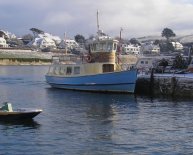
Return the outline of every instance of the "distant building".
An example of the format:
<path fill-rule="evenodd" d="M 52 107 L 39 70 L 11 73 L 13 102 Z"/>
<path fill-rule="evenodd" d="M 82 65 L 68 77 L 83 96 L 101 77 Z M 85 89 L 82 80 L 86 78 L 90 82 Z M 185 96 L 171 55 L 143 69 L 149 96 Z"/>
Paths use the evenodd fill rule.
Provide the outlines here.
<path fill-rule="evenodd" d="M 133 54 L 137 55 L 140 54 L 140 46 L 136 45 L 128 44 L 123 44 L 122 47 L 122 52 L 125 54 Z"/>
<path fill-rule="evenodd" d="M 175 50 L 183 50 L 183 45 L 179 42 L 171 42 Z"/>
<path fill-rule="evenodd" d="M 8 31 L 0 30 L 0 37 L 2 37 L 6 39 L 15 39 L 16 37 L 16 35 L 9 32 Z"/>
<path fill-rule="evenodd" d="M 61 48 L 65 49 L 66 48 L 69 50 L 74 49 L 78 47 L 79 47 L 79 45 L 75 40 L 71 39 L 65 39 L 67 40 L 62 40 L 59 45 L 58 47 Z"/>
<path fill-rule="evenodd" d="M 35 46 L 40 48 L 42 48 L 40 49 L 49 47 L 56 48 L 56 46 L 55 42 L 51 39 L 47 37 L 43 38 L 36 38 L 31 42 L 27 45 L 30 45 Z"/>
<path fill-rule="evenodd" d="M 160 49 L 159 45 L 155 45 L 151 42 L 143 44 L 142 43 L 141 49 L 141 53 L 146 54 L 159 54 L 160 53 Z"/>
<path fill-rule="evenodd" d="M 34 28 L 29 29 L 32 31 L 34 35 L 34 39 L 30 42 L 29 41 L 28 46 L 35 46 L 42 49 L 44 48 L 48 48 L 48 47 L 52 48 L 56 48 L 59 44 L 61 41 L 60 37 L 51 35 L 52 34 L 46 33 L 44 31 Z"/>
<path fill-rule="evenodd" d="M 8 44 L 7 44 L 5 39 L 2 37 L 0 37 L 0 47 L 8 47 Z"/>

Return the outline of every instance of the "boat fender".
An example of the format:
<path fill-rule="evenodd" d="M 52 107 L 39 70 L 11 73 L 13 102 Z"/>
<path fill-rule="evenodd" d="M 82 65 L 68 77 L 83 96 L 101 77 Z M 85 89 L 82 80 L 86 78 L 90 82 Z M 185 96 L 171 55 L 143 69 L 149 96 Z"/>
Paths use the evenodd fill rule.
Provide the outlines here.
<path fill-rule="evenodd" d="M 91 55 L 87 55 L 85 58 L 88 63 L 90 63 L 92 59 L 91 60 Z"/>

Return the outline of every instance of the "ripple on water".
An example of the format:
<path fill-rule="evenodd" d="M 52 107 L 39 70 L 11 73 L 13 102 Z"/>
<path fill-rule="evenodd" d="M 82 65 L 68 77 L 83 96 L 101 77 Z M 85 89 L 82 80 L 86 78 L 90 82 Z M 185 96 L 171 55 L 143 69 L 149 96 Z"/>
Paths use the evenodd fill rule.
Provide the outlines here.
<path fill-rule="evenodd" d="M 23 107 L 42 108 L 44 112 L 34 118 L 34 121 L 28 122 L 0 122 L 0 154 L 32 154 L 36 155 L 53 154 L 87 154 L 91 155 L 106 154 L 190 154 L 193 152 L 193 104 L 191 100 L 175 100 L 164 98 L 154 98 L 142 97 L 125 94 L 111 94 L 93 93 L 63 90 L 50 88 L 46 83 L 44 77 L 47 67 L 33 66 L 21 67 L 10 67 L 2 66 L 0 74 L 0 96 L 2 101 L 9 101 L 13 103 L 15 107 Z"/>

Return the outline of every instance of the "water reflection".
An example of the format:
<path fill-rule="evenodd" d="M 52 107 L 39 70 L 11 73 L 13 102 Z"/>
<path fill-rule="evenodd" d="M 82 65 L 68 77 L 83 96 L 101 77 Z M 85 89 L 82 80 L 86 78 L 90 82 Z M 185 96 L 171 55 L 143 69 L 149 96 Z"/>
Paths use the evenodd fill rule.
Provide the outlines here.
<path fill-rule="evenodd" d="M 165 98 L 150 98 L 146 96 L 135 96 L 127 94 L 111 94 L 93 93 L 54 89 L 45 83 L 45 79 L 44 75 L 47 70 L 45 67 L 19 67 L 7 67 L 3 66 L 0 72 L 0 96 L 2 101 L 8 101 L 14 104 L 14 107 L 31 107 L 43 109 L 43 113 L 34 118 L 38 121 L 22 122 L 0 122 L 0 137 L 1 141 L 0 146 L 0 154 L 24 154 L 33 151 L 33 154 L 90 154 L 88 155 L 100 154 L 166 154 L 170 151 L 170 154 L 191 154 L 193 149 L 193 124 L 192 126 L 193 114 L 192 112 L 193 108 L 192 99 L 180 100 L 176 100 Z"/>
<path fill-rule="evenodd" d="M 0 121 L 0 126 L 3 126 L 3 129 L 6 130 L 6 128 L 13 127 L 11 128 L 18 127 L 27 127 L 33 129 L 38 129 L 40 126 L 40 124 L 32 119 L 33 120 L 25 120 L 17 121 L 19 120 L 15 121 L 5 121 L 7 120 L 3 121 Z"/>
<path fill-rule="evenodd" d="M 66 120 L 66 122 L 60 122 L 68 124 L 68 126 L 71 126 L 68 132 L 73 140 L 74 134 L 78 140 L 79 144 L 76 145 L 80 145 L 85 149 L 78 153 L 83 154 L 112 154 L 114 149 L 112 149 L 114 142 L 114 133 L 116 126 L 117 122 L 122 122 L 122 118 L 120 116 L 121 113 L 137 113 L 139 110 L 136 100 L 135 96 L 130 94 L 110 94 L 94 93 L 65 90 L 50 88 L 46 90 L 47 97 L 47 102 L 54 103 L 54 106 L 52 107 L 52 104 L 49 104 L 50 108 L 55 108 L 57 112 L 61 111 L 63 115 L 59 117 L 63 119 L 61 120 Z M 79 129 L 75 129 L 72 127 L 79 125 Z M 101 144 L 107 144 L 103 146 L 101 150 Z M 79 140 L 83 140 L 84 138 L 84 142 Z"/>

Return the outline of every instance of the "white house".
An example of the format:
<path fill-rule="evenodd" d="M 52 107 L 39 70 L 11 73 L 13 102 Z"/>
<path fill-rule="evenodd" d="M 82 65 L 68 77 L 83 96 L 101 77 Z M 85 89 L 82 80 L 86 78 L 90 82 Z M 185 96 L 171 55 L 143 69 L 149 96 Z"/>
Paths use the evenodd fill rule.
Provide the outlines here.
<path fill-rule="evenodd" d="M 36 46 L 40 48 L 44 48 L 51 47 L 55 48 L 56 46 L 55 42 L 50 38 L 46 37 L 42 37 L 44 38 L 35 38 L 31 41 L 33 42 L 31 42 L 27 45 L 31 45 Z"/>
<path fill-rule="evenodd" d="M 136 45 L 128 44 L 123 44 L 122 47 L 122 52 L 126 54 L 133 54 L 137 55 L 140 54 L 140 46 Z"/>
<path fill-rule="evenodd" d="M 175 50 L 182 50 L 183 49 L 183 45 L 179 42 L 171 42 Z"/>
<path fill-rule="evenodd" d="M 30 46 L 32 45 L 37 47 L 40 48 L 45 48 L 49 47 L 56 48 L 59 44 L 61 41 L 60 37 L 52 35 L 48 33 L 46 33 L 43 31 L 35 28 L 31 28 L 33 29 L 29 29 L 33 32 L 34 35 L 34 39 L 29 43 L 27 44 Z"/>
<path fill-rule="evenodd" d="M 62 40 L 60 44 L 59 43 L 59 48 L 62 48 L 65 49 L 63 48 L 72 49 L 79 47 L 79 45 L 75 40 L 71 39 L 65 39 L 67 40 Z"/>
<path fill-rule="evenodd" d="M 159 54 L 160 53 L 160 49 L 159 45 L 154 45 L 154 44 L 150 42 L 151 43 L 146 43 L 141 46 L 141 53 L 155 54 Z"/>
<path fill-rule="evenodd" d="M 5 39 L 2 37 L 0 37 L 0 47 L 8 47 L 8 44 L 7 44 Z"/>
<path fill-rule="evenodd" d="M 16 38 L 16 35 L 9 32 L 8 31 L 0 30 L 0 37 L 2 37 L 6 39 L 12 39 Z"/>

